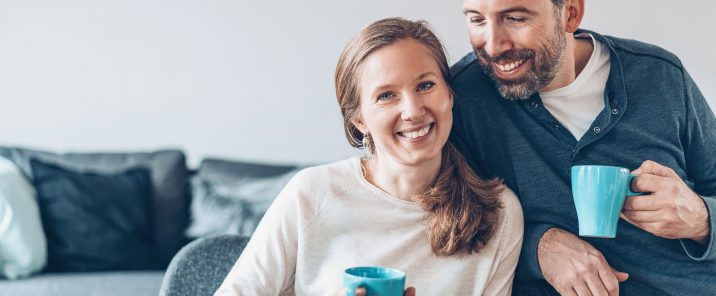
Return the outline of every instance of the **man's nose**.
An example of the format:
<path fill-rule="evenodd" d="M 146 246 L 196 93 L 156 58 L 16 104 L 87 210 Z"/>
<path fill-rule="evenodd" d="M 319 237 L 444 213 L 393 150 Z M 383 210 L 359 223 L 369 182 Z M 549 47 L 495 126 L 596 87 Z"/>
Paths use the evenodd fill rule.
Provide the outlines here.
<path fill-rule="evenodd" d="M 506 31 L 500 25 L 496 25 L 492 24 L 487 26 L 485 33 L 485 39 L 484 50 L 492 57 L 498 57 L 512 48 L 512 43 Z"/>

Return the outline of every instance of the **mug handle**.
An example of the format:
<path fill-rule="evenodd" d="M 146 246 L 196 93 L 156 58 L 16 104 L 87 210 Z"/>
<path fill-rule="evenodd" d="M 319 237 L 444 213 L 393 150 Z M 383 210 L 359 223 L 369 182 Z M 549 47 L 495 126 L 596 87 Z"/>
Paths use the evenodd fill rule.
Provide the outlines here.
<path fill-rule="evenodd" d="M 644 192 L 635 192 L 631 190 L 631 185 L 637 176 L 638 175 L 630 174 L 629 179 L 629 184 L 627 188 L 627 196 L 632 196 L 643 195 L 646 193 Z"/>
<path fill-rule="evenodd" d="M 346 286 L 346 296 L 355 296 L 356 290 L 358 288 L 364 285 L 364 282 L 362 281 L 355 281 Z"/>

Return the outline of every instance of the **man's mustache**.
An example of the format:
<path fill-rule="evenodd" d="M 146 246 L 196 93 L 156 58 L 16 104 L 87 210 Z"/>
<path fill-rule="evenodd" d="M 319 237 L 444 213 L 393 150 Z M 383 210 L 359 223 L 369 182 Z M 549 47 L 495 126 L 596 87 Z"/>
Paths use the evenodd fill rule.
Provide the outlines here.
<path fill-rule="evenodd" d="M 502 63 L 506 61 L 513 61 L 531 58 L 533 58 L 535 55 L 534 51 L 527 49 L 514 49 L 503 53 L 498 56 L 493 57 L 487 53 L 485 49 L 477 49 L 476 51 L 483 61 L 488 61 L 492 63 Z"/>

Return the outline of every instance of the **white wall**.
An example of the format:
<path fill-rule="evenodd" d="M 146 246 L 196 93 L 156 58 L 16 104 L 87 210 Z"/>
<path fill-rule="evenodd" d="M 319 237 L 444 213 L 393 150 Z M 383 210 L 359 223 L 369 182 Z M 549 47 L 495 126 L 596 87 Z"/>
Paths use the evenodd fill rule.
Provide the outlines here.
<path fill-rule="evenodd" d="M 179 147 L 186 151 L 193 165 L 206 155 L 278 162 L 286 161 L 308 163 L 337 160 L 357 153 L 344 139 L 341 120 L 334 94 L 332 76 L 336 60 L 346 41 L 363 26 L 380 18 L 391 16 L 426 19 L 431 22 L 446 45 L 452 61 L 459 59 L 469 48 L 460 1 L 372 0 L 351 1 L 325 0 L 288 1 L 152 0 L 99 1 L 95 0 L 28 0 L 18 1 L 0 0 L 0 145 L 20 145 L 60 151 L 150 149 L 161 147 Z M 716 56 L 716 35 L 708 23 L 716 12 L 716 4 L 708 0 L 694 0 L 683 3 L 663 0 L 640 1 L 588 0 L 584 27 L 612 35 L 630 37 L 657 44 L 680 56 L 712 105 L 716 102 Z"/>

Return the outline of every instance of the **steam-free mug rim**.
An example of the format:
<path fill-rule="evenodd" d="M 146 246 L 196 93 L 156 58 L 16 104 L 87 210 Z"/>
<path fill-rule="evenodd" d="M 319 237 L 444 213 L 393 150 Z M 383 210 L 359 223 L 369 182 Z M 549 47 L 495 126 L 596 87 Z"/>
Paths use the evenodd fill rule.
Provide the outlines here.
<path fill-rule="evenodd" d="M 344 273 L 351 276 L 356 277 L 364 278 L 374 280 L 398 280 L 406 277 L 405 272 L 397 269 L 387 267 L 375 266 L 359 266 L 355 267 L 352 267 L 345 269 Z M 370 270 L 374 271 L 376 270 L 387 271 L 387 272 L 385 277 L 370 277 L 354 273 L 362 270 Z"/>
<path fill-rule="evenodd" d="M 631 173 L 632 172 L 628 169 L 624 167 L 615 166 L 601 165 L 592 165 L 586 164 L 584 165 L 574 165 L 570 168 L 589 167 L 608 168 L 623 170 L 627 172 L 627 173 Z"/>
<path fill-rule="evenodd" d="M 347 296 L 353 296 L 358 287 L 366 285 L 366 292 L 369 294 L 377 292 L 382 295 L 402 295 L 405 288 L 406 272 L 392 268 L 377 266 L 356 266 L 344 270 L 344 281 L 345 291 Z M 371 277 L 359 274 L 361 273 L 376 274 L 381 274 L 382 277 Z M 373 289 L 378 289 L 373 291 Z"/>
<path fill-rule="evenodd" d="M 571 166 L 570 171 L 570 180 L 573 176 L 572 175 L 577 171 L 581 168 L 585 167 L 602 169 L 603 168 L 615 170 L 619 171 L 620 173 L 627 174 L 630 176 L 629 184 L 627 186 L 627 197 L 634 196 L 643 195 L 647 193 L 643 192 L 638 192 L 631 190 L 631 186 L 638 176 L 639 175 L 632 174 L 628 168 L 616 166 L 600 165 L 593 165 L 586 164 L 582 165 L 577 165 Z"/>

